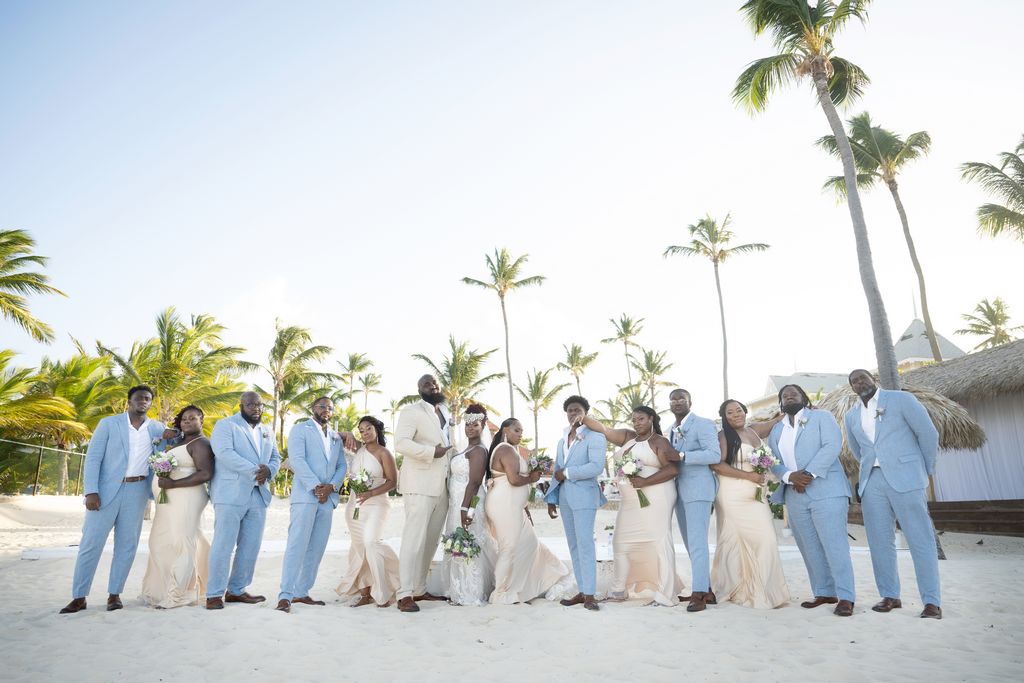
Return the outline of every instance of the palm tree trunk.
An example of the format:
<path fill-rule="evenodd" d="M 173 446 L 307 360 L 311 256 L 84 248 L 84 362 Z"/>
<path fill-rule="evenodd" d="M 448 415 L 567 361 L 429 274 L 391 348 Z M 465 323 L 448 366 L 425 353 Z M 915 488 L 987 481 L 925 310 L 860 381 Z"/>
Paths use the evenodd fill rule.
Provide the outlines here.
<path fill-rule="evenodd" d="M 627 370 L 628 386 L 632 386 L 631 372 L 630 367 L 628 348 L 628 339 L 624 339 L 624 348 L 625 358 L 627 366 Z"/>
<path fill-rule="evenodd" d="M 577 389 L 577 396 L 582 396 L 582 391 L 581 391 L 579 375 L 574 375 L 576 383 Z"/>
<path fill-rule="evenodd" d="M 365 390 L 367 391 L 364 391 L 364 414 L 368 414 L 368 404 L 369 390 Z"/>
<path fill-rule="evenodd" d="M 722 331 L 723 351 L 723 401 L 729 399 L 728 378 L 728 364 L 727 335 L 724 310 L 724 304 L 720 281 L 718 262 L 713 262 L 716 287 L 718 296 L 720 312 L 720 318 Z"/>
<path fill-rule="evenodd" d="M 535 432 L 534 445 L 533 451 L 535 455 L 539 453 L 539 438 L 538 415 L 539 411 L 535 409 L 533 412 Z"/>
<path fill-rule="evenodd" d="M 900 389 L 900 382 L 889 323 L 875 273 L 865 221 L 856 182 L 856 174 L 852 150 L 845 130 L 832 101 L 828 88 L 823 57 L 816 57 L 813 64 L 813 79 L 821 107 L 829 123 L 835 137 L 842 161 L 847 192 L 847 204 L 851 217 L 855 238 L 861 282 L 867 300 L 880 382 L 883 388 L 893 390 Z"/>
<path fill-rule="evenodd" d="M 934 360 L 942 363 L 942 356 L 937 342 L 937 338 L 933 328 L 929 312 L 923 270 L 918 259 L 913 239 L 909 227 L 907 216 L 899 194 L 897 182 L 893 179 L 887 183 L 894 200 L 902 225 L 909 252 L 918 280 L 919 285 L 923 317 L 927 336 Z"/>
<path fill-rule="evenodd" d="M 503 319 L 505 339 L 505 345 L 506 367 L 507 375 L 510 406 L 510 412 L 509 417 L 514 419 L 514 403 L 513 382 L 510 359 L 509 340 L 509 328 L 505 301 L 504 296 L 499 294 Z"/>

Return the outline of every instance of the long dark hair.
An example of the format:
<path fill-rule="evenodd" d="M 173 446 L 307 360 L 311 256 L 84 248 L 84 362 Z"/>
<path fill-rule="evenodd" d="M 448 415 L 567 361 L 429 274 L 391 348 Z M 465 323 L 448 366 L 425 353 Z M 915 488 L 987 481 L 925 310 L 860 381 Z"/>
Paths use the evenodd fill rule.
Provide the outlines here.
<path fill-rule="evenodd" d="M 385 429 L 382 421 L 370 415 L 361 417 L 358 424 L 365 422 L 373 426 L 376 432 L 376 439 L 378 444 L 382 446 L 386 446 Z"/>
<path fill-rule="evenodd" d="M 736 462 L 736 457 L 740 449 L 742 442 L 741 438 L 738 432 L 731 426 L 726 418 L 726 411 L 729 404 L 734 403 L 738 405 L 743 411 L 746 416 L 748 409 L 742 402 L 732 399 L 728 399 L 721 404 L 718 412 L 722 422 L 722 431 L 725 438 L 727 447 L 725 463 L 733 467 Z"/>
<path fill-rule="evenodd" d="M 467 407 L 465 411 L 465 415 L 475 414 L 483 415 L 483 419 L 480 421 L 481 429 L 481 433 L 487 429 L 487 411 L 483 406 L 477 403 L 474 403 Z M 485 466 L 481 485 L 483 485 L 488 479 L 490 471 L 490 461 L 488 455 L 488 460 Z M 469 449 L 467 447 L 467 454 Z"/>
<path fill-rule="evenodd" d="M 504 430 L 513 423 L 518 422 L 518 419 L 510 417 L 506 419 L 499 425 L 499 429 L 491 443 L 488 452 L 488 467 L 490 466 L 490 462 L 494 452 L 499 444 L 506 443 L 505 439 Z"/>
<path fill-rule="evenodd" d="M 634 413 L 638 412 L 648 416 L 652 420 L 653 426 L 653 431 L 655 434 L 662 435 L 663 433 L 660 426 L 660 417 L 656 411 L 645 405 L 638 405 L 633 408 Z"/>

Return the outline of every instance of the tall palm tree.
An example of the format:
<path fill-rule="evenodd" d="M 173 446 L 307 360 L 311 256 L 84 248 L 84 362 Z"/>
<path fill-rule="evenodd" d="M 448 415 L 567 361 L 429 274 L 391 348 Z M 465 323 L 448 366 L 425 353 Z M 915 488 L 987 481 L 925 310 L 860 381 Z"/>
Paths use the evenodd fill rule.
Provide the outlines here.
<path fill-rule="evenodd" d="M 576 384 L 577 395 L 582 395 L 580 383 L 580 379 L 586 368 L 598 357 L 598 352 L 587 354 L 584 353 L 581 346 L 573 343 L 571 347 L 563 345 L 566 353 L 565 360 L 557 364 L 557 369 L 568 372 L 573 376 Z"/>
<path fill-rule="evenodd" d="M 271 382 L 269 391 L 264 391 L 270 398 L 272 413 L 272 423 L 279 449 L 284 448 L 284 428 L 287 415 L 294 409 L 303 407 L 316 398 L 312 393 L 320 392 L 333 380 L 340 379 L 334 374 L 310 370 L 310 364 L 323 362 L 332 351 L 330 347 L 323 345 L 313 345 L 310 331 L 306 328 L 295 326 L 282 326 L 280 320 L 275 320 L 275 340 L 268 354 L 266 365 L 259 367 L 270 375 Z"/>
<path fill-rule="evenodd" d="M 805 0 L 749 0 L 740 7 L 756 36 L 768 32 L 781 53 L 753 61 L 738 78 L 733 93 L 734 100 L 752 112 L 760 112 L 766 108 L 770 96 L 784 85 L 789 85 L 806 76 L 811 78 L 819 104 L 827 119 L 840 152 L 847 189 L 847 203 L 854 232 L 861 281 L 868 305 L 880 381 L 884 389 L 899 389 L 900 383 L 891 332 L 873 265 L 865 220 L 856 181 L 856 167 L 851 146 L 836 109 L 861 95 L 869 80 L 861 68 L 835 54 L 834 37 L 852 18 L 866 23 L 869 0 L 819 0 L 813 7 Z"/>
<path fill-rule="evenodd" d="M 602 343 L 616 343 L 620 342 L 623 344 L 627 371 L 628 384 L 632 384 L 630 356 L 629 349 L 632 346 L 638 346 L 632 340 L 642 331 L 643 327 L 644 317 L 634 320 L 623 312 L 619 320 L 609 319 L 615 329 L 615 336 L 607 338 L 601 340 Z"/>
<path fill-rule="evenodd" d="M 463 283 L 490 289 L 496 292 L 500 301 L 504 327 L 505 339 L 506 373 L 508 384 L 510 407 L 510 416 L 514 418 L 514 398 L 509 343 L 509 328 L 506 305 L 507 294 L 511 291 L 529 286 L 543 284 L 545 276 L 532 276 L 520 278 L 520 271 L 528 260 L 528 253 L 513 259 L 506 248 L 495 250 L 493 259 L 489 254 L 485 258 L 491 280 L 487 282 L 467 277 L 462 278 Z"/>
<path fill-rule="evenodd" d="M 707 216 L 688 226 L 691 241 L 689 245 L 675 245 L 667 247 L 663 253 L 666 258 L 670 255 L 698 256 L 707 258 L 712 262 L 719 305 L 723 347 L 723 400 L 729 398 L 728 377 L 728 350 L 726 324 L 723 298 L 720 281 L 719 266 L 726 260 L 736 254 L 766 251 L 770 245 L 762 243 L 748 243 L 732 247 L 728 246 L 734 235 L 728 228 L 732 218 L 727 214 L 720 226 L 711 216 Z"/>
<path fill-rule="evenodd" d="M 36 341 L 50 343 L 54 338 L 54 331 L 50 326 L 34 317 L 30 312 L 26 296 L 36 294 L 54 294 L 66 296 L 63 292 L 49 284 L 49 277 L 43 274 L 25 270 L 30 266 L 46 266 L 47 258 L 33 253 L 36 242 L 25 230 L 0 230 L 0 316 L 10 321 L 27 333 Z"/>
<path fill-rule="evenodd" d="M 342 370 L 341 379 L 348 383 L 348 392 L 347 397 L 350 402 L 354 402 L 355 398 L 355 382 L 358 375 L 368 370 L 373 366 L 373 362 L 366 353 L 349 353 L 346 361 L 338 362 Z"/>
<path fill-rule="evenodd" d="M 999 155 L 1000 161 L 999 165 L 977 162 L 969 162 L 961 165 L 960 169 L 965 180 L 978 182 L 989 194 L 1002 196 L 1005 205 L 990 203 L 984 204 L 977 209 L 979 232 L 995 237 L 1005 231 L 1009 233 L 1019 241 L 1024 242 L 1024 135 L 1014 152 L 1004 152 Z"/>
<path fill-rule="evenodd" d="M 539 412 L 549 408 L 559 392 L 560 392 L 571 384 L 565 383 L 549 388 L 548 383 L 554 368 L 542 371 L 534 368 L 532 375 L 527 372 L 527 380 L 525 389 L 515 384 L 516 390 L 527 403 L 527 407 L 533 415 L 534 427 L 534 453 L 539 447 L 539 433 L 538 420 Z"/>
<path fill-rule="evenodd" d="M 1010 327 L 1007 307 L 1001 298 L 997 297 L 991 303 L 987 298 L 982 300 L 974 309 L 978 315 L 962 314 L 961 318 L 968 323 L 968 327 L 954 331 L 958 335 L 977 335 L 985 338 L 973 350 L 992 348 L 1015 340 L 1013 333 L 1024 330 L 1024 325 L 1020 326 Z"/>
<path fill-rule="evenodd" d="M 476 396 L 487 383 L 506 377 L 502 372 L 481 376 L 484 364 L 497 349 L 482 352 L 468 348 L 468 342 L 457 342 L 453 336 L 449 337 L 449 356 L 444 356 L 438 364 L 422 353 L 413 354 L 413 358 L 425 363 L 438 380 L 452 414 L 452 420 L 457 423 L 461 418 L 463 409 L 474 401 Z M 494 410 L 490 407 L 483 404 L 490 411 Z"/>
<path fill-rule="evenodd" d="M 48 395 L 31 390 L 41 377 L 32 369 L 15 367 L 12 362 L 16 354 L 10 350 L 0 350 L 0 434 L 10 437 L 52 436 L 61 433 L 75 439 L 86 439 L 89 435 L 88 429 L 75 419 L 75 408 L 66 398 Z"/>
<path fill-rule="evenodd" d="M 641 348 L 641 359 L 634 358 L 631 362 L 634 368 L 638 370 L 639 376 L 638 383 L 644 386 L 650 401 L 650 406 L 656 410 L 656 392 L 657 386 L 672 386 L 672 383 L 660 379 L 673 367 L 673 363 L 665 363 L 667 352 L 663 351 L 659 352 Z"/>
<path fill-rule="evenodd" d="M 377 373 L 367 373 L 359 377 L 360 386 L 360 390 L 364 395 L 364 413 L 368 413 L 368 401 L 370 393 L 377 394 L 383 393 L 378 388 L 381 383 L 381 375 Z"/>
<path fill-rule="evenodd" d="M 395 432 L 397 416 L 404 404 L 403 404 L 401 400 L 393 399 L 390 400 L 387 408 L 385 408 L 383 412 L 389 416 L 391 427 L 390 434 L 393 436 Z"/>
<path fill-rule="evenodd" d="M 893 198 L 902 225 L 910 256 L 918 280 L 922 310 L 926 332 L 935 362 L 942 362 L 942 357 L 930 316 L 923 270 L 919 261 L 906 214 L 898 189 L 897 176 L 905 164 L 927 154 L 930 149 L 931 141 L 929 134 L 924 131 L 915 132 L 904 138 L 893 132 L 873 124 L 868 113 L 864 112 L 848 120 L 849 130 L 848 135 L 857 172 L 857 184 L 862 189 L 868 190 L 880 181 L 885 183 Z M 835 176 L 827 179 L 824 188 L 835 192 L 840 199 L 846 199 L 845 176 Z M 840 151 L 835 136 L 827 135 L 818 140 L 817 144 L 835 157 L 840 158 Z"/>

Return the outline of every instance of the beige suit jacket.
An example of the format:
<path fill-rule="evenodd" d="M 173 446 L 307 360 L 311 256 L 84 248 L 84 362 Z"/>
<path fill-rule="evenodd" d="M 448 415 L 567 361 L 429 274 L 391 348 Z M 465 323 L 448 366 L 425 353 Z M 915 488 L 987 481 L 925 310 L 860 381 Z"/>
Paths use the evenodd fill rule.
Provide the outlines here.
<path fill-rule="evenodd" d="M 403 408 L 398 417 L 395 436 L 397 453 L 404 458 L 400 470 L 398 487 L 401 494 L 414 494 L 438 496 L 445 492 L 448 469 L 448 457 L 434 458 L 434 447 L 444 443 L 440 423 L 433 406 L 422 400 L 414 404 Z"/>

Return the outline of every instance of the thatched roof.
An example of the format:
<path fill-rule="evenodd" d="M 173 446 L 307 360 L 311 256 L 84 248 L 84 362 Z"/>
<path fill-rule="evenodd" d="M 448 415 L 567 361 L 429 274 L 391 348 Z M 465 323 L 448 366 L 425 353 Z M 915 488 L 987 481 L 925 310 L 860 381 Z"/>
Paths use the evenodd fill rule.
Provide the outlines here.
<path fill-rule="evenodd" d="M 908 372 L 903 377 L 908 384 L 930 388 L 946 397 L 962 403 L 969 400 L 1009 393 L 1024 393 L 1024 340 L 1019 340 L 937 364 L 922 367 Z"/>
<path fill-rule="evenodd" d="M 930 389 L 905 384 L 903 389 L 914 395 L 926 409 L 939 433 L 940 448 L 949 449 L 976 450 L 985 443 L 986 437 L 980 425 L 974 421 L 963 406 Z M 849 386 L 835 389 L 817 403 L 817 407 L 829 410 L 843 427 L 846 413 L 854 407 L 859 399 Z M 859 465 L 848 448 L 846 441 L 845 428 L 843 428 L 843 448 L 840 456 L 847 474 L 850 478 L 856 480 L 859 475 Z"/>

